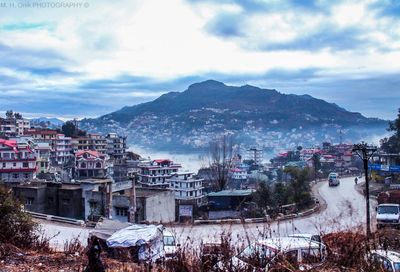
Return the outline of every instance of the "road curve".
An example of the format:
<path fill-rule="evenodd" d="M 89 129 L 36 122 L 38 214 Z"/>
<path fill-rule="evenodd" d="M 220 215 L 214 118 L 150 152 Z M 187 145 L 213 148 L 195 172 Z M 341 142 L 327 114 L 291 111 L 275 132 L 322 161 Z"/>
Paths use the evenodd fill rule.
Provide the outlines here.
<path fill-rule="evenodd" d="M 356 191 L 353 178 L 343 178 L 340 185 L 336 187 L 329 187 L 325 180 L 322 185 L 318 185 L 318 194 L 325 200 L 327 207 L 322 212 L 303 218 L 296 218 L 279 222 L 265 223 L 229 224 L 219 225 L 215 224 L 211 225 L 180 226 L 166 227 L 176 235 L 178 242 L 189 247 L 197 247 L 203 241 L 218 241 L 223 234 L 229 234 L 233 242 L 239 246 L 263 237 L 270 236 L 288 235 L 298 233 L 325 233 L 340 230 L 362 228 L 365 226 L 365 198 Z M 64 242 L 76 237 L 78 237 L 85 245 L 90 229 L 64 225 L 56 225 L 50 222 L 43 222 L 42 220 L 41 225 L 47 237 L 51 237 L 55 236 L 51 241 L 51 246 L 62 249 Z M 371 218 L 374 218 L 375 202 L 371 200 Z"/>

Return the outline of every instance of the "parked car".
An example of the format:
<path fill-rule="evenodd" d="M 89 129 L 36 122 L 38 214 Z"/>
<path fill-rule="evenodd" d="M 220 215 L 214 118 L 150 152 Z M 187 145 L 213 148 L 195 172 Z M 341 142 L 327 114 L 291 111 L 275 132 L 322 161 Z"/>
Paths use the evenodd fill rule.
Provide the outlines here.
<path fill-rule="evenodd" d="M 328 179 L 329 186 L 338 186 L 340 183 L 339 177 L 338 173 L 333 172 L 329 174 Z"/>
<path fill-rule="evenodd" d="M 379 229 L 386 226 L 396 227 L 400 227 L 400 205 L 398 204 L 391 203 L 387 203 L 385 204 L 381 204 L 377 206 L 377 212 L 376 216 L 377 222 L 377 228 Z"/>
<path fill-rule="evenodd" d="M 320 235 L 318 234 L 301 233 L 297 233 L 299 234 L 293 234 L 288 236 L 288 237 L 301 238 L 309 239 L 311 240 L 322 244 L 322 239 Z"/>
<path fill-rule="evenodd" d="M 377 250 L 373 250 L 370 252 L 370 256 L 369 260 L 373 262 L 378 265 L 378 266 L 381 270 L 379 271 L 390 272 L 400 272 L 400 253 L 393 251 Z"/>
<path fill-rule="evenodd" d="M 177 246 L 179 246 L 179 244 L 176 244 L 176 241 L 174 235 L 169 231 L 165 229 L 163 231 L 163 240 L 165 255 L 166 258 L 171 258 L 175 256 L 177 251 Z"/>
<path fill-rule="evenodd" d="M 281 237 L 277 238 L 270 238 L 256 242 L 247 247 L 239 254 L 231 259 L 230 265 L 234 267 L 237 270 L 247 270 L 253 268 L 254 271 L 259 271 L 260 269 L 264 271 L 269 271 L 275 267 L 284 264 L 288 264 L 295 269 L 305 270 L 316 267 L 322 264 L 326 256 L 326 250 L 324 245 L 322 244 L 303 237 Z M 220 262 L 217 264 L 219 269 L 224 270 L 224 264 Z"/>

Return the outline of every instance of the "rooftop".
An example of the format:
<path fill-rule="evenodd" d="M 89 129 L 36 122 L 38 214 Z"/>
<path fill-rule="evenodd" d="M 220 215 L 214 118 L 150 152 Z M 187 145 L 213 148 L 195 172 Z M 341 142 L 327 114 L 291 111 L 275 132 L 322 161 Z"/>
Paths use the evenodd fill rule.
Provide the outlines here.
<path fill-rule="evenodd" d="M 245 189 L 241 190 L 224 190 L 216 192 L 212 192 L 207 195 L 213 197 L 218 196 L 216 197 L 227 196 L 248 196 L 252 194 L 255 190 L 251 189 Z"/>

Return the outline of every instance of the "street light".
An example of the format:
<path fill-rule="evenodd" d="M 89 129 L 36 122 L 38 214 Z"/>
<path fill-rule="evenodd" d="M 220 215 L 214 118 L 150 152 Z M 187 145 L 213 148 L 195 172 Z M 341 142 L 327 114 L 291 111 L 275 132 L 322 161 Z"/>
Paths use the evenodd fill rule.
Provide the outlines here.
<path fill-rule="evenodd" d="M 369 237 L 371 233 L 370 222 L 370 215 L 369 194 L 369 189 L 368 168 L 368 162 L 371 157 L 372 157 L 373 153 L 377 151 L 377 148 L 373 146 L 368 146 L 368 144 L 364 142 L 362 142 L 358 144 L 354 144 L 353 147 L 352 152 L 355 152 L 363 161 L 365 175 L 366 189 L 366 217 L 367 237 Z"/>

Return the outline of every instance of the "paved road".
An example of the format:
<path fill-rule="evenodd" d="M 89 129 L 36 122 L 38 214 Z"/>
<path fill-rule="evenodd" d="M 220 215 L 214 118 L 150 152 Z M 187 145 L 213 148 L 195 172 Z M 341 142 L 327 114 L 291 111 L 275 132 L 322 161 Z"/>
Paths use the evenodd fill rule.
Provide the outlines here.
<path fill-rule="evenodd" d="M 317 233 L 321 232 L 325 233 L 337 230 L 363 228 L 365 220 L 365 198 L 355 190 L 353 178 L 342 178 L 339 187 L 329 187 L 326 181 L 321 184 L 317 185 L 319 194 L 326 202 L 327 208 L 321 212 L 305 218 L 298 218 L 269 224 L 265 223 L 250 224 L 214 225 L 180 226 L 176 226 L 169 228 L 176 236 L 179 243 L 192 247 L 197 246 L 203 241 L 216 241 L 224 234 L 230 233 L 231 240 L 239 246 L 241 244 L 246 244 L 246 241 L 253 241 L 262 237 L 269 236 L 287 235 L 297 233 Z M 54 236 L 59 232 L 61 233 L 51 240 L 52 245 L 62 249 L 62 246 L 66 240 L 79 236 L 79 239 L 85 243 L 90 229 L 83 229 L 78 227 L 62 226 L 55 225 L 48 223 L 43 223 L 42 225 L 48 237 Z M 371 218 L 374 219 L 375 202 L 371 200 Z"/>

